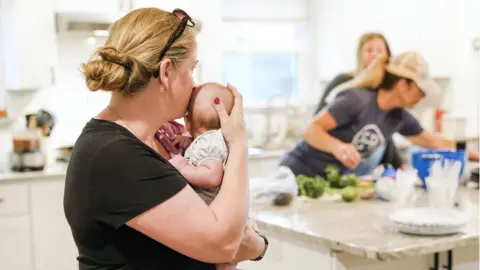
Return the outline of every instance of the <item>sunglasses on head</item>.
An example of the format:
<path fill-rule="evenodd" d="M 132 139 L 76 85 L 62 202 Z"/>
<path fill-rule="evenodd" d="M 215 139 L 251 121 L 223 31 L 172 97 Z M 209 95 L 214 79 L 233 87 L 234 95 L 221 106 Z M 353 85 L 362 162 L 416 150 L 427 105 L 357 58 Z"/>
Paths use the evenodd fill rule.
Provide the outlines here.
<path fill-rule="evenodd" d="M 177 28 L 171 35 L 168 40 L 166 44 L 160 53 L 158 62 L 160 62 L 163 58 L 168 50 L 177 39 L 182 35 L 185 30 L 187 26 L 190 27 L 194 27 L 195 23 L 191 17 L 184 11 L 180 9 L 176 9 L 172 12 L 176 17 L 181 19 L 181 21 Z M 156 78 L 159 76 L 160 68 L 160 66 L 158 70 L 154 72 L 153 76 Z"/>

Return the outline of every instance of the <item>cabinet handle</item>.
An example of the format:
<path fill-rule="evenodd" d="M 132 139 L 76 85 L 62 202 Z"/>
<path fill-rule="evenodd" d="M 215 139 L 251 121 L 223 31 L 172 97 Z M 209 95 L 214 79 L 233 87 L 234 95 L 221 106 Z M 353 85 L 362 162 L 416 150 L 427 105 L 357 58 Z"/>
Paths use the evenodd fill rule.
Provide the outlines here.
<path fill-rule="evenodd" d="M 4 199 L 2 198 L 0 198 L 0 203 L 3 203 L 4 201 Z"/>

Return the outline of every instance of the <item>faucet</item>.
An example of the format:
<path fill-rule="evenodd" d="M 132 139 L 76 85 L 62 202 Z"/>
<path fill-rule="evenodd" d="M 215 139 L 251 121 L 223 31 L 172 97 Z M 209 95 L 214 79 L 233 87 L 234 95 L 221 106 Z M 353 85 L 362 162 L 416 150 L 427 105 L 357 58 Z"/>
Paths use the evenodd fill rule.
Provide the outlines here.
<path fill-rule="evenodd" d="M 268 148 L 268 144 L 271 143 L 272 136 L 271 131 L 271 119 L 273 111 L 272 108 L 272 104 L 275 99 L 279 97 L 285 97 L 286 102 L 285 106 L 288 106 L 289 102 L 289 97 L 288 95 L 284 95 L 285 93 L 280 92 L 276 92 L 276 93 L 272 95 L 268 98 L 266 102 L 265 112 L 264 114 L 266 119 L 265 138 L 264 136 L 263 148 Z"/>

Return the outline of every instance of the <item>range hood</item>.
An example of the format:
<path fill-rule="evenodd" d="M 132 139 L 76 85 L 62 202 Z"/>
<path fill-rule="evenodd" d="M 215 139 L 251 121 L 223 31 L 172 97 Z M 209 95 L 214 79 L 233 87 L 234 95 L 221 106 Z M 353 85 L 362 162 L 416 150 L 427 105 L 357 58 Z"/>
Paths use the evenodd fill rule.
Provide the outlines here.
<path fill-rule="evenodd" d="M 80 13 L 72 12 L 57 12 L 55 15 L 56 31 L 58 36 L 65 37 L 73 36 L 80 37 L 103 36 L 108 36 L 108 30 L 111 24 L 126 14 L 129 11 L 120 12 L 111 14 L 102 13 L 84 12 Z M 196 24 L 194 28 L 195 33 L 198 34 L 201 29 L 201 22 L 197 19 L 193 18 Z"/>
<path fill-rule="evenodd" d="M 55 14 L 56 25 L 56 29 L 57 35 L 64 37 L 65 36 L 76 36 L 89 37 L 93 35 L 102 36 L 107 36 L 108 32 L 109 26 L 119 18 L 126 13 L 107 14 L 103 13 L 86 13 L 64 12 Z"/>

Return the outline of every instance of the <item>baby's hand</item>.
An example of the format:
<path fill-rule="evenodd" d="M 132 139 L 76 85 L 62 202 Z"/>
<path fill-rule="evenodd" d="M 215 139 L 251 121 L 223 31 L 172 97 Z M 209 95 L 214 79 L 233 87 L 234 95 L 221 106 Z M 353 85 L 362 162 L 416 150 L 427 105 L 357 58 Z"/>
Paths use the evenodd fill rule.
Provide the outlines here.
<path fill-rule="evenodd" d="M 189 136 L 179 135 L 178 135 L 173 139 L 172 144 L 178 146 L 180 149 L 185 150 L 189 147 L 193 140 L 193 138 Z"/>

